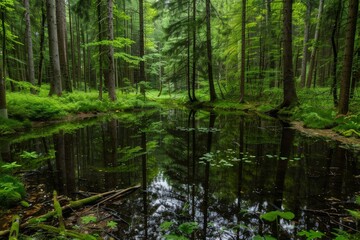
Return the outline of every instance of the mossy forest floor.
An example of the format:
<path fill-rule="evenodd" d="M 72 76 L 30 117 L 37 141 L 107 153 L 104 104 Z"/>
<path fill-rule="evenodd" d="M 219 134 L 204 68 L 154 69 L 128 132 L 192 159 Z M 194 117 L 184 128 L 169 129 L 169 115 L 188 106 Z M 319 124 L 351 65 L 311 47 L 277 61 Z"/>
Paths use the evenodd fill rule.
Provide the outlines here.
<path fill-rule="evenodd" d="M 34 95 L 27 92 L 11 93 L 7 94 L 9 119 L 0 119 L 0 136 L 25 131 L 30 128 L 47 125 L 54 122 L 69 121 L 107 114 L 148 109 L 171 108 L 194 108 L 207 109 L 219 112 L 226 111 L 239 112 L 254 111 L 266 117 L 265 112 L 277 106 L 282 101 L 282 89 L 274 88 L 262 91 L 248 90 L 251 95 L 247 96 L 245 104 L 240 104 L 237 92 L 227 92 L 223 98 L 219 95 L 217 101 L 210 104 L 207 91 L 198 91 L 197 97 L 199 101 L 195 103 L 188 103 L 186 92 L 176 93 L 170 93 L 165 91 L 160 97 L 157 90 L 148 90 L 145 96 L 135 92 L 117 92 L 118 101 L 110 102 L 105 92 L 103 99 L 99 100 L 97 91 L 84 92 L 80 91 L 75 91 L 71 93 L 64 93 L 62 97 L 48 97 L 48 86 L 44 85 L 40 90 L 38 94 Z M 350 111 L 347 116 L 337 116 L 337 110 L 334 106 L 332 96 L 329 88 L 318 88 L 314 89 L 299 89 L 298 93 L 300 106 L 290 110 L 286 109 L 279 113 L 287 120 L 301 122 L 303 127 L 298 123 L 294 124 L 295 128 L 307 134 L 326 137 L 344 142 L 348 144 L 359 144 L 360 132 L 360 96 L 356 96 L 351 100 Z M 333 131 L 310 131 L 304 129 L 330 129 Z M 354 137 L 348 139 L 335 137 L 334 132 L 346 137 Z"/>

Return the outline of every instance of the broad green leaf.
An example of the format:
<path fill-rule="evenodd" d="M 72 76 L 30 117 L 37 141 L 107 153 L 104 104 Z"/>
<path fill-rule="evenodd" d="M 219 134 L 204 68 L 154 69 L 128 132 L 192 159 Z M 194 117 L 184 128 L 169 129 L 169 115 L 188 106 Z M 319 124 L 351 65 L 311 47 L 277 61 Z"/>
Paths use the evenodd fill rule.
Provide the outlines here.
<path fill-rule="evenodd" d="M 278 211 L 270 211 L 272 212 L 268 212 L 264 214 L 260 215 L 260 218 L 265 220 L 268 221 L 272 222 L 276 220 L 278 216 Z"/>
<path fill-rule="evenodd" d="M 294 213 L 290 212 L 279 212 L 278 215 L 282 218 L 287 220 L 291 220 L 295 217 Z"/>

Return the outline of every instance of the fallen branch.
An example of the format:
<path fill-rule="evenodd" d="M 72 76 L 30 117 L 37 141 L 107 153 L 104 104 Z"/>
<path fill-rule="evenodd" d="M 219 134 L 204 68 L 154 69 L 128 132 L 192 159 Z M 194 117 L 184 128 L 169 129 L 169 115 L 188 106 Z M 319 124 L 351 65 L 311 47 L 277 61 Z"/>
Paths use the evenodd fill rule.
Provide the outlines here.
<path fill-rule="evenodd" d="M 323 210 L 306 209 L 303 209 L 303 211 L 317 213 L 317 214 L 328 215 L 329 217 L 333 216 L 340 217 L 347 217 L 350 215 L 348 214 L 343 214 L 335 213 L 327 212 Z"/>
<path fill-rule="evenodd" d="M 61 206 L 61 211 L 65 211 L 82 207 L 82 206 L 97 202 L 99 200 L 110 195 L 113 195 L 106 199 L 105 199 L 99 203 L 97 205 L 118 197 L 123 196 L 136 190 L 140 188 L 140 184 L 135 186 L 121 190 L 115 190 L 99 194 L 86 198 L 75 201 L 70 201 L 70 203 L 62 207 Z M 32 218 L 28 220 L 20 225 L 20 228 L 26 228 L 30 225 L 38 224 L 51 217 L 55 216 L 58 213 L 54 210 L 40 216 Z M 5 231 L 0 231 L 0 236 L 4 236 L 9 234 L 11 230 L 3 230 Z"/>

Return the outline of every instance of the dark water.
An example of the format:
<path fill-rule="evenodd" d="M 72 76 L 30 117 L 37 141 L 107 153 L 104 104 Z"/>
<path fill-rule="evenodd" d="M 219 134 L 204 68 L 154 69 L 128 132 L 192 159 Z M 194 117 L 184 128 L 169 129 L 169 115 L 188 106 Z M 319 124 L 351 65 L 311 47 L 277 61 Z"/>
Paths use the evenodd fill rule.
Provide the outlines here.
<path fill-rule="evenodd" d="M 113 208 L 117 211 L 119 231 L 113 233 L 120 239 L 160 239 L 169 232 L 161 231 L 160 225 L 166 222 L 173 222 L 172 230 L 180 236 L 178 228 L 182 223 L 196 222 L 198 229 L 191 235 L 183 235 L 195 239 L 251 239 L 256 235 L 269 235 L 282 239 L 301 239 L 296 234 L 302 230 L 319 230 L 328 234 L 326 238 L 330 240 L 330 233 L 335 227 L 350 232 L 357 226 L 347 218 L 345 208 L 354 208 L 353 202 L 356 195 L 360 193 L 360 167 L 358 150 L 340 146 L 336 143 L 303 136 L 285 124 L 273 119 L 263 119 L 254 115 L 213 114 L 208 112 L 191 112 L 175 110 L 107 120 L 102 120 L 88 126 L 70 131 L 60 130 L 50 136 L 40 137 L 9 144 L 2 148 L 2 159 L 8 161 L 16 161 L 26 165 L 25 160 L 20 158 L 20 153 L 34 151 L 43 155 L 56 151 L 55 158 L 37 166 L 37 173 L 28 177 L 29 181 L 45 185 L 47 191 L 57 190 L 61 194 L 72 196 L 78 191 L 101 192 L 129 187 L 141 183 L 142 189 L 134 193 Z M 293 212 L 296 218 L 291 221 L 281 219 L 278 225 L 261 220 L 260 214 L 279 209 Z"/>

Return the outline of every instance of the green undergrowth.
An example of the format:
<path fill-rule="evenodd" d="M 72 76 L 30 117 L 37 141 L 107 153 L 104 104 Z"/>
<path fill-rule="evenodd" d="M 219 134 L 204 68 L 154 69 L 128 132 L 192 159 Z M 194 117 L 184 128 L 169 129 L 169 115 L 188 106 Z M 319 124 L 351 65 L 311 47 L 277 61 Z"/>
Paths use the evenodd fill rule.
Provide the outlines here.
<path fill-rule="evenodd" d="M 21 201 L 25 195 L 25 188 L 22 182 L 15 177 L 10 175 L 0 174 L 0 207 L 3 208 L 8 208 Z"/>
<path fill-rule="evenodd" d="M 318 129 L 329 129 L 335 127 L 337 124 L 335 120 L 336 116 L 336 112 L 334 108 L 317 107 L 306 104 L 302 104 L 294 110 L 293 117 L 293 119 L 302 121 L 304 123 L 304 127 Z"/>
<path fill-rule="evenodd" d="M 26 119 L 33 121 L 45 121 L 49 120 L 60 119 L 70 114 L 83 113 L 108 112 L 113 111 L 124 111 L 139 108 L 152 108 L 157 106 L 153 101 L 147 101 L 141 94 L 124 94 L 118 93 L 118 100 L 114 102 L 110 101 L 107 95 L 104 95 L 103 101 L 98 99 L 98 92 L 85 92 L 75 91 L 71 93 L 64 93 L 62 97 L 52 96 L 54 97 L 43 96 L 42 94 L 36 95 L 22 92 L 18 93 L 8 93 L 8 109 L 9 117 L 13 119 L 25 120 Z"/>
<path fill-rule="evenodd" d="M 8 119 L 0 118 L 0 135 L 12 134 L 22 129 L 26 126 L 30 125 L 30 123 L 25 121 L 26 122 L 21 122 L 17 120 L 12 119 Z"/>
<path fill-rule="evenodd" d="M 17 177 L 13 176 L 14 170 L 15 169 L 21 166 L 16 163 L 16 162 L 9 163 L 1 162 L 0 160 L 0 208 L 8 208 L 16 204 L 22 200 L 25 196 L 26 192 L 25 193 L 25 188 L 23 184 Z"/>
<path fill-rule="evenodd" d="M 348 137 L 352 137 L 351 136 L 360 138 L 360 116 L 358 115 L 351 115 L 347 116 L 341 116 L 336 119 L 336 121 L 338 124 L 334 129 L 334 130 L 343 135 Z"/>

